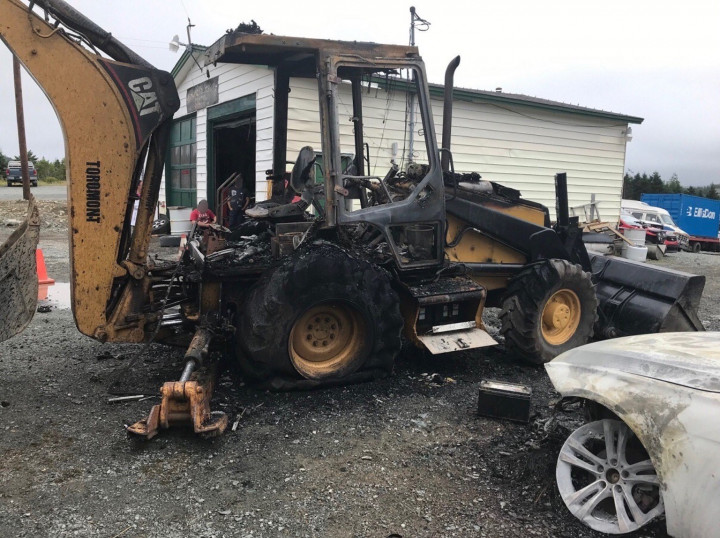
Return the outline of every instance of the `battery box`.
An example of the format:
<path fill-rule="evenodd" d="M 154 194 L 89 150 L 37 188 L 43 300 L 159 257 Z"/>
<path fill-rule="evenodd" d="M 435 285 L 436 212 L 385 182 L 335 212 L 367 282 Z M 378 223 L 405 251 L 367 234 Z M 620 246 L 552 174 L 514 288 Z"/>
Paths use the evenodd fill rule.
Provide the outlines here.
<path fill-rule="evenodd" d="M 528 423 L 530 416 L 532 389 L 523 385 L 491 380 L 483 380 L 480 384 L 478 403 L 478 415 L 494 418 L 504 419 L 519 422 Z"/>

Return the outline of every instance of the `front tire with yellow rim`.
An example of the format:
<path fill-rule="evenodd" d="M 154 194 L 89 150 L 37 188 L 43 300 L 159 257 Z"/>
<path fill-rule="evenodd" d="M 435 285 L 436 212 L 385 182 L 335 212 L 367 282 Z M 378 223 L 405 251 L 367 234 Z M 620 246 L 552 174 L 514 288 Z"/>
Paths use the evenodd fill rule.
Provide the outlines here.
<path fill-rule="evenodd" d="M 366 260 L 360 259 L 329 242 L 297 251 L 259 281 L 249 293 L 239 320 L 236 338 L 239 365 L 244 373 L 276 389 L 298 389 L 349 383 L 387 375 L 392 369 L 395 358 L 401 347 L 402 318 L 400 314 L 398 296 L 391 286 L 389 276 L 382 270 Z"/>
<path fill-rule="evenodd" d="M 528 267 L 510 282 L 503 303 L 501 332 L 505 338 L 506 350 L 534 364 L 543 364 L 563 352 L 588 342 L 593 334 L 593 327 L 597 318 L 598 303 L 590 273 L 583 271 L 582 267 L 564 260 L 554 259 Z"/>

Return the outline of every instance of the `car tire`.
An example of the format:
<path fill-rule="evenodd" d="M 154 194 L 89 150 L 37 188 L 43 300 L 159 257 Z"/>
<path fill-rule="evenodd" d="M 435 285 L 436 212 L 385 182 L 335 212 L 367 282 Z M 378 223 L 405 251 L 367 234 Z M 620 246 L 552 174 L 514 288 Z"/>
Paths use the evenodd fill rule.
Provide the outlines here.
<path fill-rule="evenodd" d="M 563 352 L 587 343 L 593 335 L 597 314 L 598 303 L 590 273 L 585 272 L 581 266 L 559 259 L 553 259 L 530 266 L 510 281 L 502 303 L 501 322 L 501 333 L 505 338 L 506 350 L 533 364 L 544 364 Z"/>
<path fill-rule="evenodd" d="M 403 322 L 399 308 L 399 299 L 386 272 L 365 260 L 356 258 L 335 245 L 326 243 L 298 250 L 277 267 L 266 274 L 249 292 L 238 321 L 236 334 L 237 364 L 242 373 L 279 390 L 337 385 L 384 376 L 391 372 L 395 358 L 401 348 L 401 333 Z"/>
<path fill-rule="evenodd" d="M 158 219 L 154 220 L 152 226 L 152 235 L 167 235 L 171 233 L 170 225 L 170 221 L 168 217 L 164 215 L 160 215 Z"/>

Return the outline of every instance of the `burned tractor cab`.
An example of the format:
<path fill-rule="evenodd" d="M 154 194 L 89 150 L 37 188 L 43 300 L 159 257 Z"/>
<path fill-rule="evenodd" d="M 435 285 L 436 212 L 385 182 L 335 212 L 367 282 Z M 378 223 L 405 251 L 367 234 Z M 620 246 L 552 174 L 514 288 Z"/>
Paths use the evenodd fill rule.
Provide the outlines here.
<path fill-rule="evenodd" d="M 228 239 L 228 249 L 209 256 L 204 260 L 204 278 L 222 281 L 223 307 L 238 319 L 235 343 L 239 366 L 247 375 L 283 386 L 314 386 L 387 375 L 401 346 L 400 331 L 417 344 L 438 353 L 495 344 L 482 327 L 481 314 L 486 290 L 469 277 L 457 274 L 433 287 L 427 286 L 444 266 L 446 225 L 444 180 L 431 112 L 425 69 L 416 47 L 294 38 L 236 32 L 225 35 L 206 52 L 206 63 L 226 62 L 265 65 L 274 69 L 273 169 L 268 175 L 277 196 L 248 212 L 252 219 Z M 304 133 L 303 140 L 319 140 L 319 145 L 287 148 L 291 81 L 307 92 L 310 80 L 317 88 L 319 116 L 319 133 Z M 405 101 L 407 95 L 414 95 L 418 113 L 415 151 L 407 152 L 390 141 L 404 138 L 407 118 L 391 114 L 393 100 Z M 263 248 L 246 242 L 259 221 L 268 233 L 272 263 L 252 266 L 262 255 L 247 256 L 244 249 Z"/>
<path fill-rule="evenodd" d="M 279 217 L 287 221 L 292 214 L 301 220 L 305 209 L 312 206 L 322 229 L 345 228 L 349 233 L 360 234 L 368 244 L 380 237 L 400 271 L 437 267 L 443 262 L 444 206 L 443 177 L 431 113 L 424 65 L 415 47 L 346 42 L 241 33 L 226 34 L 207 51 L 207 63 L 232 62 L 271 66 L 275 72 L 275 88 L 273 138 L 273 168 L 268 180 L 285 185 L 302 200 L 289 209 L 261 203 L 251 216 Z M 291 78 L 317 80 L 320 132 L 308 137 L 320 139 L 320 152 L 312 156 L 313 149 L 305 146 L 298 155 L 288 153 L 288 110 Z M 364 142 L 365 130 L 380 131 L 379 139 L 396 139 L 398 130 L 405 130 L 405 118 L 387 118 L 391 99 L 404 99 L 407 91 L 416 96 L 421 122 L 416 128 L 424 142 L 410 161 L 384 147 L 371 147 Z M 379 89 L 389 96 L 384 102 L 375 95 Z M 286 172 L 288 162 L 294 163 L 291 178 Z M 322 176 L 322 185 L 315 183 L 318 176 Z"/>

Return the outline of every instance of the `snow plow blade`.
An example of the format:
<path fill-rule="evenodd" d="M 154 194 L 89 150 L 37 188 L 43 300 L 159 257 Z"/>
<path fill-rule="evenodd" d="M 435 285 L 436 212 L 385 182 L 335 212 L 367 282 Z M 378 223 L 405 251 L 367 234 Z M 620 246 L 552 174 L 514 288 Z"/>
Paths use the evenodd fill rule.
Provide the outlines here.
<path fill-rule="evenodd" d="M 28 202 L 28 209 L 26 218 L 21 224 L 0 247 L 0 314 L 0 342 L 6 340 L 22 331 L 32 319 L 36 308 L 38 289 L 38 279 L 36 271 L 36 250 L 39 238 L 39 213 L 33 197 Z"/>
<path fill-rule="evenodd" d="M 599 300 L 599 318 L 595 332 L 596 337 L 612 338 L 621 336 L 663 332 L 690 331 L 704 331 L 704 327 L 698 317 L 697 312 L 705 281 L 705 276 L 694 275 L 615 257 L 606 257 L 590 254 L 594 282 L 596 286 L 596 294 Z"/>

